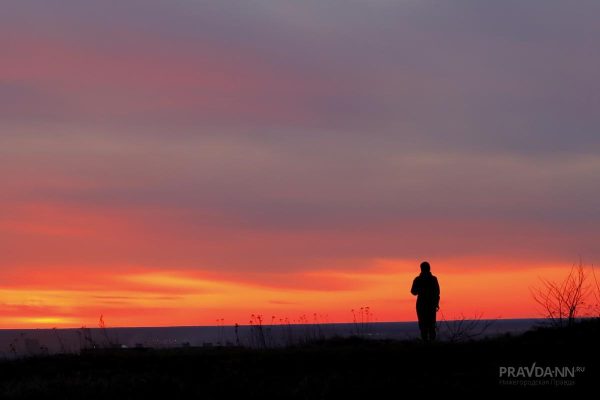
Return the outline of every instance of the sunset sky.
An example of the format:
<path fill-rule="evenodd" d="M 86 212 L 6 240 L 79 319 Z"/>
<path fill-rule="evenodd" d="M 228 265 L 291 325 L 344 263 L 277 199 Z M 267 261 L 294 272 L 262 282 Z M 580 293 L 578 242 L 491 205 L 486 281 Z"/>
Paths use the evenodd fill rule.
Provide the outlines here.
<path fill-rule="evenodd" d="M 541 278 L 561 278 L 581 257 L 586 264 L 600 264 L 600 2 L 537 0 L 470 1 L 382 0 L 230 0 L 222 1 L 166 0 L 2 0 L 0 10 L 0 328 L 95 326 L 101 313 L 108 326 L 197 325 L 248 323 L 251 314 L 299 321 L 301 315 L 324 322 L 352 321 L 351 309 L 369 306 L 378 321 L 416 320 L 410 286 L 421 261 L 429 260 L 442 288 L 441 310 L 447 319 L 461 314 L 508 318 L 540 316 L 528 290 Z"/>

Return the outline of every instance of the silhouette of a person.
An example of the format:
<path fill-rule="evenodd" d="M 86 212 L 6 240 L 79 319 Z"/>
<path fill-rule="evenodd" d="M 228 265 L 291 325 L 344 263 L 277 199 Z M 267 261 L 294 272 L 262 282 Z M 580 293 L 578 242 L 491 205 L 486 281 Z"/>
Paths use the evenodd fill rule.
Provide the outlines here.
<path fill-rule="evenodd" d="M 430 273 L 430 265 L 427 261 L 420 264 L 421 274 L 414 279 L 411 290 L 412 295 L 417 296 L 416 309 L 422 338 L 426 343 L 434 340 L 436 336 L 436 313 L 439 309 L 440 293 L 440 288 L 437 278 Z"/>

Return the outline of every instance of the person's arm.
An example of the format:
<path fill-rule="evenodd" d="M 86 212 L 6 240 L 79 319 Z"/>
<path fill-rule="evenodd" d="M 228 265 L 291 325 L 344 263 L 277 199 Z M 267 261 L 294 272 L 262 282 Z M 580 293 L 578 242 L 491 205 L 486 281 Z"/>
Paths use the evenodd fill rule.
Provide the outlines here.
<path fill-rule="evenodd" d="M 411 289 L 411 294 L 416 295 L 414 296 L 418 295 L 419 291 L 418 284 L 418 278 L 415 278 L 413 281 L 413 283 Z"/>
<path fill-rule="evenodd" d="M 440 294 L 440 287 L 437 278 L 435 278 L 435 286 L 434 284 L 436 303 L 436 311 L 439 310 Z"/>

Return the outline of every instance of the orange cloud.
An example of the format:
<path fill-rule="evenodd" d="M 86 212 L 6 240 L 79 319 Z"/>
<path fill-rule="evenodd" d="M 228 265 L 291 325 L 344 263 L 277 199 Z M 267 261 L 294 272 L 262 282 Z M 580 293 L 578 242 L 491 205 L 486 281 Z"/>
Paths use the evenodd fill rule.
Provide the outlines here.
<path fill-rule="evenodd" d="M 401 260 L 374 260 L 371 267 L 364 270 L 327 270 L 306 272 L 303 277 L 305 284 L 292 290 L 277 284 L 271 286 L 259 281 L 234 281 L 188 270 L 161 270 L 122 266 L 110 268 L 110 272 L 96 276 L 92 269 L 78 275 L 59 268 L 47 270 L 55 277 L 50 280 L 46 274 L 40 281 L 29 284 L 19 280 L 0 286 L 0 297 L 4 303 L 0 310 L 0 328 L 33 327 L 72 327 L 84 325 L 94 326 L 102 313 L 110 326 L 186 325 L 213 324 L 216 319 L 224 318 L 227 323 L 247 323 L 250 314 L 261 314 L 298 322 L 301 315 L 317 314 L 331 322 L 347 322 L 352 320 L 351 309 L 369 305 L 378 321 L 414 320 L 414 299 L 409 292 L 410 285 L 416 273 L 414 264 Z M 536 284 L 539 276 L 553 279 L 562 276 L 567 269 L 558 266 L 542 265 L 526 269 L 515 270 L 510 268 L 478 271 L 454 270 L 450 263 L 439 262 L 433 265 L 442 287 L 442 311 L 447 318 L 482 313 L 488 317 L 534 317 L 538 315 L 529 292 L 529 287 Z M 332 285 L 329 293 L 323 292 L 323 287 L 311 288 L 310 280 L 328 282 Z M 341 291 L 336 281 L 345 282 Z"/>

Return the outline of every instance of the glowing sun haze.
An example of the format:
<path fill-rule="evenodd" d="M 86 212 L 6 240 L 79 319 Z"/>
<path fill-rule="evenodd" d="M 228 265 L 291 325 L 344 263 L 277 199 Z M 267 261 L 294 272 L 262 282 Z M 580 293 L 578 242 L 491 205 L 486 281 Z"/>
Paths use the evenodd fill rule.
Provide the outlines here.
<path fill-rule="evenodd" d="M 296 321 L 303 314 L 321 321 L 352 321 L 351 310 L 369 305 L 378 321 L 415 320 L 414 299 L 408 291 L 421 261 L 428 260 L 441 283 L 444 316 L 483 314 L 488 317 L 537 317 L 529 289 L 541 277 L 560 278 L 580 256 L 588 263 L 599 263 L 600 215 L 600 50 L 599 1 L 387 1 L 383 0 L 257 1 L 123 0 L 116 2 L 68 0 L 4 0 L 0 18 L 0 328 L 95 325 L 101 313 L 109 326 L 185 325 L 248 322 L 251 313 Z"/>

